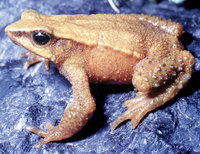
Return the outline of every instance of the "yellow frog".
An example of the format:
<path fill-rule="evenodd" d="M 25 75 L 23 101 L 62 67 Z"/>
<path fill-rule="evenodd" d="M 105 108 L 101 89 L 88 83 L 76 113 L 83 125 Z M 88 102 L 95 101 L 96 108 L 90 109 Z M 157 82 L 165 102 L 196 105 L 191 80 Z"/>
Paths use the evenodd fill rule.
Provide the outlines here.
<path fill-rule="evenodd" d="M 20 20 L 6 27 L 5 31 L 12 40 L 17 44 L 31 51 L 32 52 L 25 55 L 33 58 L 25 63 L 24 68 L 26 69 L 32 64 L 40 61 L 44 61 L 46 65 L 46 69 L 48 69 L 48 61 L 52 61 L 57 67 L 60 73 L 68 79 L 72 85 L 73 91 L 73 102 L 67 107 L 59 125 L 55 127 L 47 123 L 48 130 L 44 131 L 31 126 L 26 127 L 28 130 L 44 138 L 35 146 L 38 148 L 49 142 L 63 140 L 72 136 L 83 128 L 94 111 L 96 106 L 91 94 L 89 86 L 89 82 L 101 82 L 121 84 L 127 84 L 131 83 L 138 89 L 137 97 L 126 101 L 123 105 L 127 110 L 115 120 L 110 129 L 115 129 L 120 123 L 131 118 L 132 129 L 136 128 L 143 117 L 149 112 L 171 100 L 186 84 L 191 77 L 194 63 L 194 58 L 190 52 L 184 49 L 178 38 L 182 35 L 183 31 L 182 26 L 174 22 L 149 15 L 123 14 L 114 15 L 110 14 L 86 15 L 44 15 L 32 10 L 27 10 L 22 15 Z"/>

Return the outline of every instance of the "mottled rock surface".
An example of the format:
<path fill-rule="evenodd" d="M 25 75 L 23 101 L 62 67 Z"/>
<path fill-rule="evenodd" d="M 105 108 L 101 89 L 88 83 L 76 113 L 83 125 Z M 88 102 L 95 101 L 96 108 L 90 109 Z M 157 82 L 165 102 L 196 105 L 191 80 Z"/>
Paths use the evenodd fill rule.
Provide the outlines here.
<path fill-rule="evenodd" d="M 194 73 L 188 85 L 177 95 L 175 99 L 164 106 L 147 115 L 137 129 L 133 130 L 130 127 L 130 121 L 120 127 L 114 131 L 109 130 L 111 123 L 126 109 L 121 107 L 123 102 L 128 99 L 135 96 L 132 86 L 125 86 L 91 85 L 92 92 L 97 104 L 97 110 L 82 131 L 73 137 L 60 143 L 50 143 L 39 149 L 35 149 L 34 146 L 41 138 L 34 134 L 29 133 L 25 128 L 29 124 L 45 130 L 45 125 L 48 121 L 54 125 L 58 124 L 66 106 L 72 99 L 72 91 L 70 83 L 61 76 L 53 64 L 51 64 L 50 72 L 46 72 L 41 63 L 35 65 L 25 72 L 22 68 L 25 59 L 20 58 L 20 54 L 26 50 L 12 43 L 6 35 L 4 29 L 7 25 L 19 19 L 22 12 L 27 9 L 34 9 L 45 14 L 73 14 L 110 13 L 114 13 L 106 0 L 55 0 L 51 1 L 43 0 L 0 0 L 0 88 L 0 153 L 71 153 L 151 153 L 183 153 L 192 152 L 200 153 L 200 52 L 200 11 L 199 6 L 195 0 L 191 0 L 187 1 L 186 5 L 179 5 L 169 4 L 167 0 L 162 0 L 159 4 L 151 3 L 146 0 L 125 1 L 119 0 L 121 7 L 120 9 L 122 13 L 142 13 L 156 15 L 181 23 L 184 27 L 185 33 L 181 39 L 186 48 L 192 52 L 196 59 Z"/>

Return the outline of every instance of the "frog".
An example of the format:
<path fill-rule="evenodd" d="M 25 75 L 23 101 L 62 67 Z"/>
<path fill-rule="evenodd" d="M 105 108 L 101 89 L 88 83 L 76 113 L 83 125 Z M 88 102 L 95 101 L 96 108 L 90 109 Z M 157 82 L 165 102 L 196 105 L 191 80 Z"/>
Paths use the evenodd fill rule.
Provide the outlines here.
<path fill-rule="evenodd" d="M 46 124 L 47 130 L 41 130 L 32 126 L 27 126 L 27 130 L 38 135 L 43 138 L 36 144 L 36 148 L 40 148 L 43 145 L 52 142 L 68 139 L 78 132 L 81 131 L 96 109 L 96 105 L 90 90 L 90 83 L 95 82 L 109 84 L 131 84 L 137 89 L 136 97 L 130 99 L 124 102 L 122 106 L 127 108 L 111 125 L 111 130 L 115 130 L 124 121 L 131 120 L 131 128 L 135 129 L 146 115 L 161 106 L 172 100 L 187 83 L 191 77 L 195 60 L 190 51 L 186 50 L 179 40 L 183 33 L 183 26 L 176 22 L 155 16 L 142 14 L 96 14 L 86 15 L 82 14 L 78 15 L 49 15 L 41 14 L 34 10 L 26 10 L 21 14 L 21 19 L 7 26 L 4 30 L 13 42 L 29 51 L 22 56 L 29 57 L 28 61 L 25 62 L 24 69 L 28 69 L 30 65 L 40 62 L 44 62 L 46 70 L 49 70 L 49 62 L 54 63 L 60 73 L 71 83 L 73 92 L 73 100 L 66 108 L 59 124 L 56 127 L 49 123 Z"/>

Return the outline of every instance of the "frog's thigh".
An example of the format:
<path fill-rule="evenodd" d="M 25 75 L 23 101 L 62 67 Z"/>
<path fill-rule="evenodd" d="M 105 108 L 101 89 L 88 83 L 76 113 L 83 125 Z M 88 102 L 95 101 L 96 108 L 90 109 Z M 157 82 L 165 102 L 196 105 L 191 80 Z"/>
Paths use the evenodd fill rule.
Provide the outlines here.
<path fill-rule="evenodd" d="M 191 75 L 194 61 L 193 57 L 189 51 L 181 51 L 177 51 L 167 52 L 167 51 L 155 53 L 146 57 L 146 58 L 139 62 L 134 71 L 132 81 L 133 85 L 141 92 L 147 92 L 149 93 L 153 91 L 151 90 L 155 90 L 164 87 L 165 89 L 169 88 L 170 85 L 174 85 L 175 82 L 178 82 L 178 80 L 181 76 L 186 75 L 190 76 Z M 183 85 L 185 84 L 184 82 Z"/>
<path fill-rule="evenodd" d="M 173 52 L 163 53 L 165 52 L 156 53 L 156 55 L 151 55 L 139 62 L 136 67 L 133 76 L 133 84 L 139 91 L 136 98 L 126 101 L 123 106 L 128 108 L 128 110 L 118 117 L 113 124 L 111 128 L 114 129 L 122 122 L 127 119 L 131 119 L 132 124 L 132 128 L 135 128 L 139 123 L 142 118 L 149 112 L 158 107 L 162 105 L 174 97 L 183 87 L 187 82 L 190 79 L 194 62 L 193 56 L 187 51 L 176 51 L 178 52 Z"/>

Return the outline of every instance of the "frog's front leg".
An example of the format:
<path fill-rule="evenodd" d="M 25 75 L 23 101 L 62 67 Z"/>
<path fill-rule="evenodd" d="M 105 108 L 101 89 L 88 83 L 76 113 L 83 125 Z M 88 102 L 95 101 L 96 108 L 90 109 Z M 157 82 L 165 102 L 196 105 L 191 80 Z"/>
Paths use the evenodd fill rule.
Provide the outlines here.
<path fill-rule="evenodd" d="M 29 52 L 22 53 L 21 57 L 29 57 L 30 59 L 25 62 L 23 66 L 23 69 L 27 70 L 30 66 L 39 62 L 43 62 L 44 64 L 45 69 L 48 71 L 49 69 L 49 60 L 46 59 L 33 53 L 28 51 Z"/>
<path fill-rule="evenodd" d="M 133 81 L 132 79 L 133 84 L 138 90 L 137 97 L 133 99 L 126 101 L 123 106 L 128 108 L 126 112 L 125 112 L 116 119 L 112 125 L 110 129 L 115 129 L 120 123 L 126 120 L 131 119 L 132 128 L 134 129 L 138 125 L 140 121 L 147 113 L 164 104 L 173 98 L 183 87 L 188 81 L 190 79 L 193 68 L 194 63 L 194 59 L 192 55 L 191 55 L 189 51 L 181 51 L 177 51 L 171 52 L 165 53 L 167 52 L 154 53 L 157 55 L 150 55 L 138 63 L 133 74 Z"/>
<path fill-rule="evenodd" d="M 84 69 L 80 66 L 67 64 L 60 69 L 60 73 L 64 75 L 69 80 L 72 85 L 73 91 L 73 102 L 68 106 L 67 107 L 61 120 L 59 125 L 55 127 L 49 124 L 47 124 L 47 126 L 48 130 L 46 131 L 40 130 L 36 128 L 28 126 L 28 130 L 42 137 L 44 137 L 44 139 L 39 142 L 36 146 L 38 148 L 42 146 L 42 145 L 53 141 L 57 141 L 61 140 L 66 139 L 72 136 L 83 128 L 87 122 L 89 118 L 94 111 L 96 107 L 95 103 L 92 97 L 90 92 L 88 78 L 86 73 Z"/>

